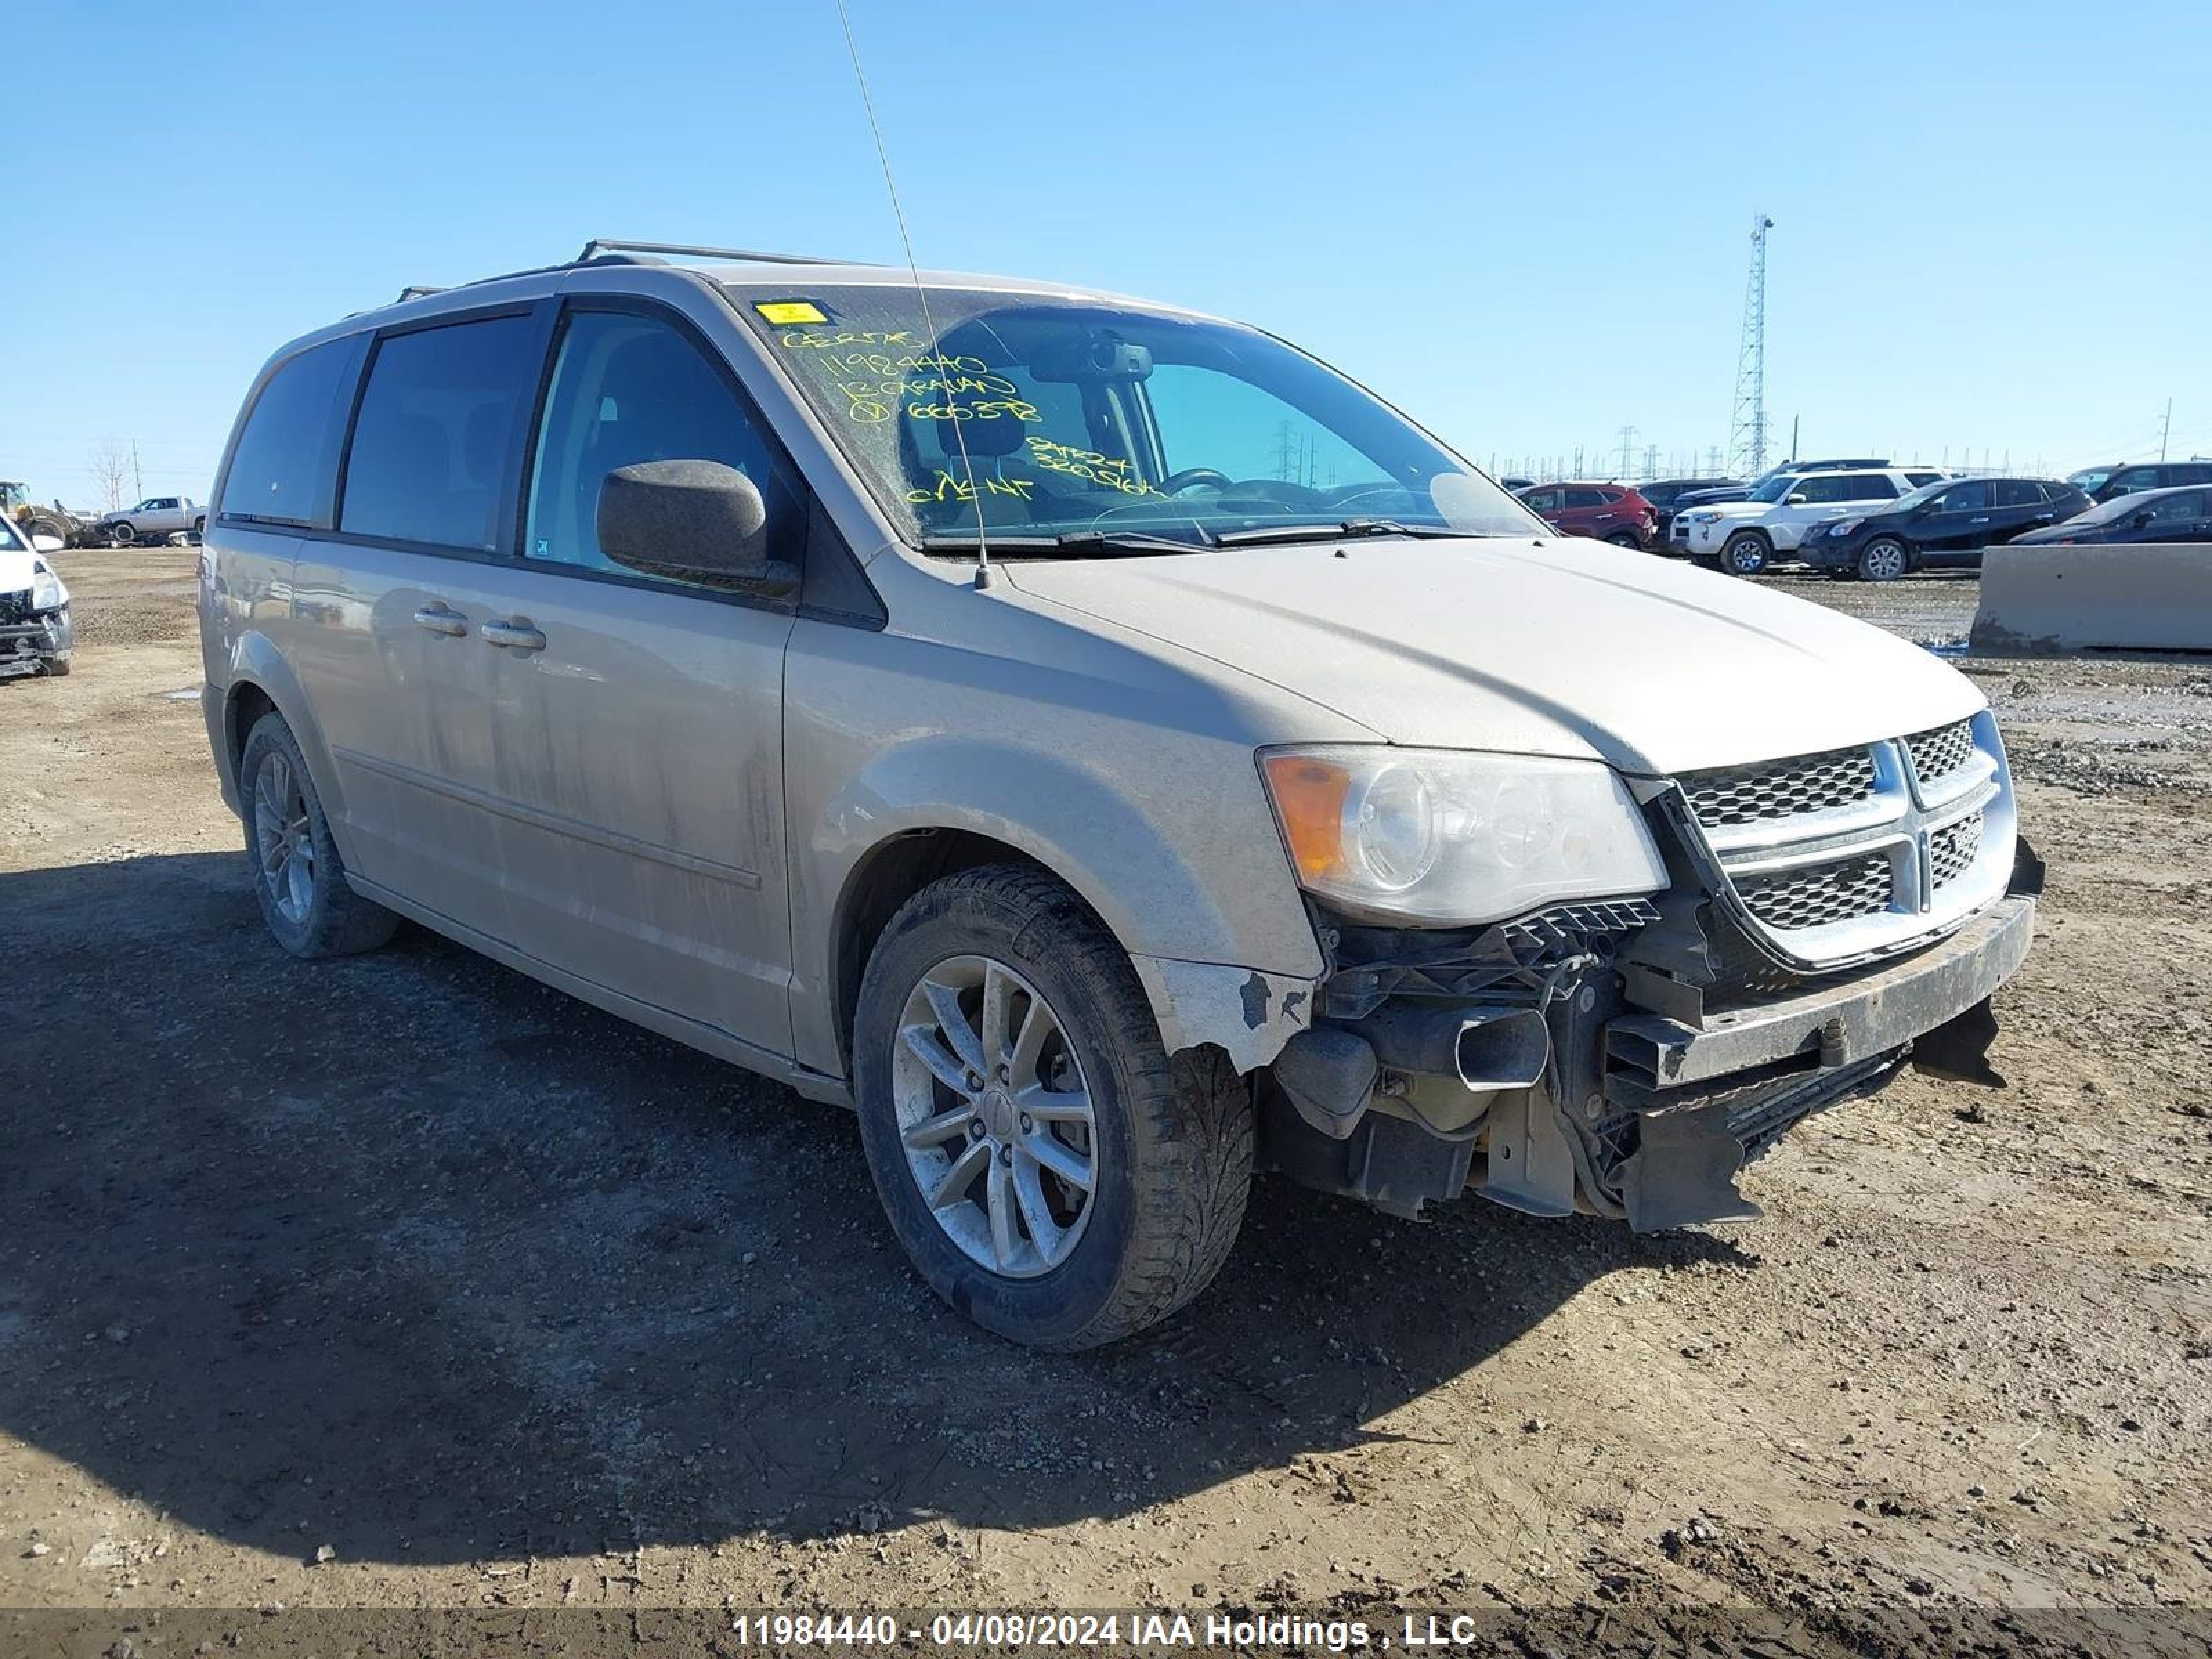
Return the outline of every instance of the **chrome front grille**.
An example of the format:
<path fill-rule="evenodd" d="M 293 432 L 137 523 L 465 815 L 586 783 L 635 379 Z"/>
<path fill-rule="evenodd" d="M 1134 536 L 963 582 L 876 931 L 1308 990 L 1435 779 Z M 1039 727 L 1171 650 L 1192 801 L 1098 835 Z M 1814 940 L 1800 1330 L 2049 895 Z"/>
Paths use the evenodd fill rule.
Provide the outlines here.
<path fill-rule="evenodd" d="M 1879 913 L 1888 908 L 1893 884 L 1890 859 L 1880 854 L 1868 854 L 1826 863 L 1804 866 L 1768 874 L 1746 876 L 1736 882 L 1738 892 L 1753 915 L 1771 927 L 1784 930 L 1798 930 Z"/>
<path fill-rule="evenodd" d="M 1966 767 L 1974 756 L 1975 749 L 1972 721 L 1963 721 L 1905 738 L 1905 741 L 1917 776 L 1923 785 L 1939 782 Z"/>
<path fill-rule="evenodd" d="M 1869 798 L 1876 785 L 1870 752 L 1863 747 L 1833 750 L 1750 767 L 1711 770 L 1687 775 L 1680 781 L 1698 821 L 1713 828 L 1761 822 L 1849 805 Z"/>
<path fill-rule="evenodd" d="M 1738 929 L 1796 974 L 1825 972 L 1928 942 L 2002 894 L 2009 877 L 2014 835 L 2013 798 L 1993 719 L 1985 712 L 1962 721 L 1894 738 L 1771 762 L 1686 774 L 1676 779 L 1687 821 L 1682 828 L 1710 893 L 1726 906 Z"/>

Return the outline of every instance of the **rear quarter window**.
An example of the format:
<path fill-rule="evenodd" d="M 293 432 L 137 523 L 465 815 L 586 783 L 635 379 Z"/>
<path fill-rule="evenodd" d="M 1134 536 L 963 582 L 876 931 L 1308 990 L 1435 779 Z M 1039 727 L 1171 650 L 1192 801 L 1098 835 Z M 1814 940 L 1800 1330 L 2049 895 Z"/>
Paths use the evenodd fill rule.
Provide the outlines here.
<path fill-rule="evenodd" d="M 327 530 L 331 526 L 336 459 L 367 337 L 353 337 L 312 348 L 282 363 L 263 385 L 238 439 L 218 507 L 219 517 L 235 521 Z"/>
<path fill-rule="evenodd" d="M 1879 473 L 1851 474 L 1847 494 L 1842 498 L 1853 501 L 1895 500 L 1900 493 L 1896 483 L 1888 475 Z"/>

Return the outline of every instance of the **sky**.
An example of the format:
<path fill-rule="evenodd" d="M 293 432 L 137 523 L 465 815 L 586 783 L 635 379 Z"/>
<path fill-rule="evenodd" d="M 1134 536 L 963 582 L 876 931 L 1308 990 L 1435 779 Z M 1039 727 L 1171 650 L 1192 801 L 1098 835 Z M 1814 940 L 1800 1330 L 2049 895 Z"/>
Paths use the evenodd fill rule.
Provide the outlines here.
<path fill-rule="evenodd" d="M 1766 404 L 1782 454 L 1798 421 L 1800 450 L 2066 470 L 2157 453 L 2167 399 L 2172 455 L 2212 451 L 2212 4 L 2152 0 L 2112 10 L 2071 3 L 1703 6 L 1113 0 L 1093 8 L 848 0 L 921 264 L 1060 279 L 1226 313 L 1285 335 L 1385 395 L 1485 467 L 1583 455 L 1585 475 L 1618 472 L 1622 426 L 1668 471 L 1728 441 L 1753 213 L 1770 214 Z M 594 234 L 903 258 L 834 3 L 572 4 L 561 0 L 12 3 L 9 60 L 51 70 L 0 122 L 0 184 L 13 210 L 0 279 L 0 474 L 76 505 L 94 505 L 94 453 L 135 445 L 144 491 L 206 495 L 239 400 L 262 361 L 289 337 L 421 283 L 447 284 L 569 258 Z"/>

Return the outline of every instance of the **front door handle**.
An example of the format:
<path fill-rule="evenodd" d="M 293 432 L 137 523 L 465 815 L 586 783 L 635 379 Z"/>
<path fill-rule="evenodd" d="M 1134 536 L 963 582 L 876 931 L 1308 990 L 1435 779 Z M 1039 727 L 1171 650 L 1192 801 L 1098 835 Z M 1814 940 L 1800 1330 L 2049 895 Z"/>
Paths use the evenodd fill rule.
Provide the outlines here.
<path fill-rule="evenodd" d="M 469 626 L 466 617 L 448 608 L 441 602 L 434 602 L 429 605 L 414 611 L 413 619 L 416 624 L 433 633 L 456 637 L 465 636 Z"/>
<path fill-rule="evenodd" d="M 1973 518 L 1970 522 L 1975 525 L 1984 525 L 1989 523 L 1990 520 L 1985 516 Z"/>
<path fill-rule="evenodd" d="M 488 621 L 482 624 L 479 630 L 481 637 L 488 642 L 503 648 L 533 651 L 544 649 L 547 642 L 544 634 L 531 626 L 526 619 L 502 621 Z"/>

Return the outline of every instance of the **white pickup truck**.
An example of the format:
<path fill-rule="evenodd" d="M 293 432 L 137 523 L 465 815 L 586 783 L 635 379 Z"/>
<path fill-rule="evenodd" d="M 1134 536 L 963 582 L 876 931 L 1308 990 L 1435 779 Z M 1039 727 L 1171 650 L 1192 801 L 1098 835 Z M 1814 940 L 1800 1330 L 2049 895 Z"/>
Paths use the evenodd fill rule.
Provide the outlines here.
<path fill-rule="evenodd" d="M 148 541 L 165 541 L 172 535 L 186 531 L 197 534 L 204 530 L 207 507 L 190 498 L 179 496 L 159 496 L 145 499 L 133 507 L 103 514 L 99 521 L 98 532 L 112 547 L 129 547 Z"/>

